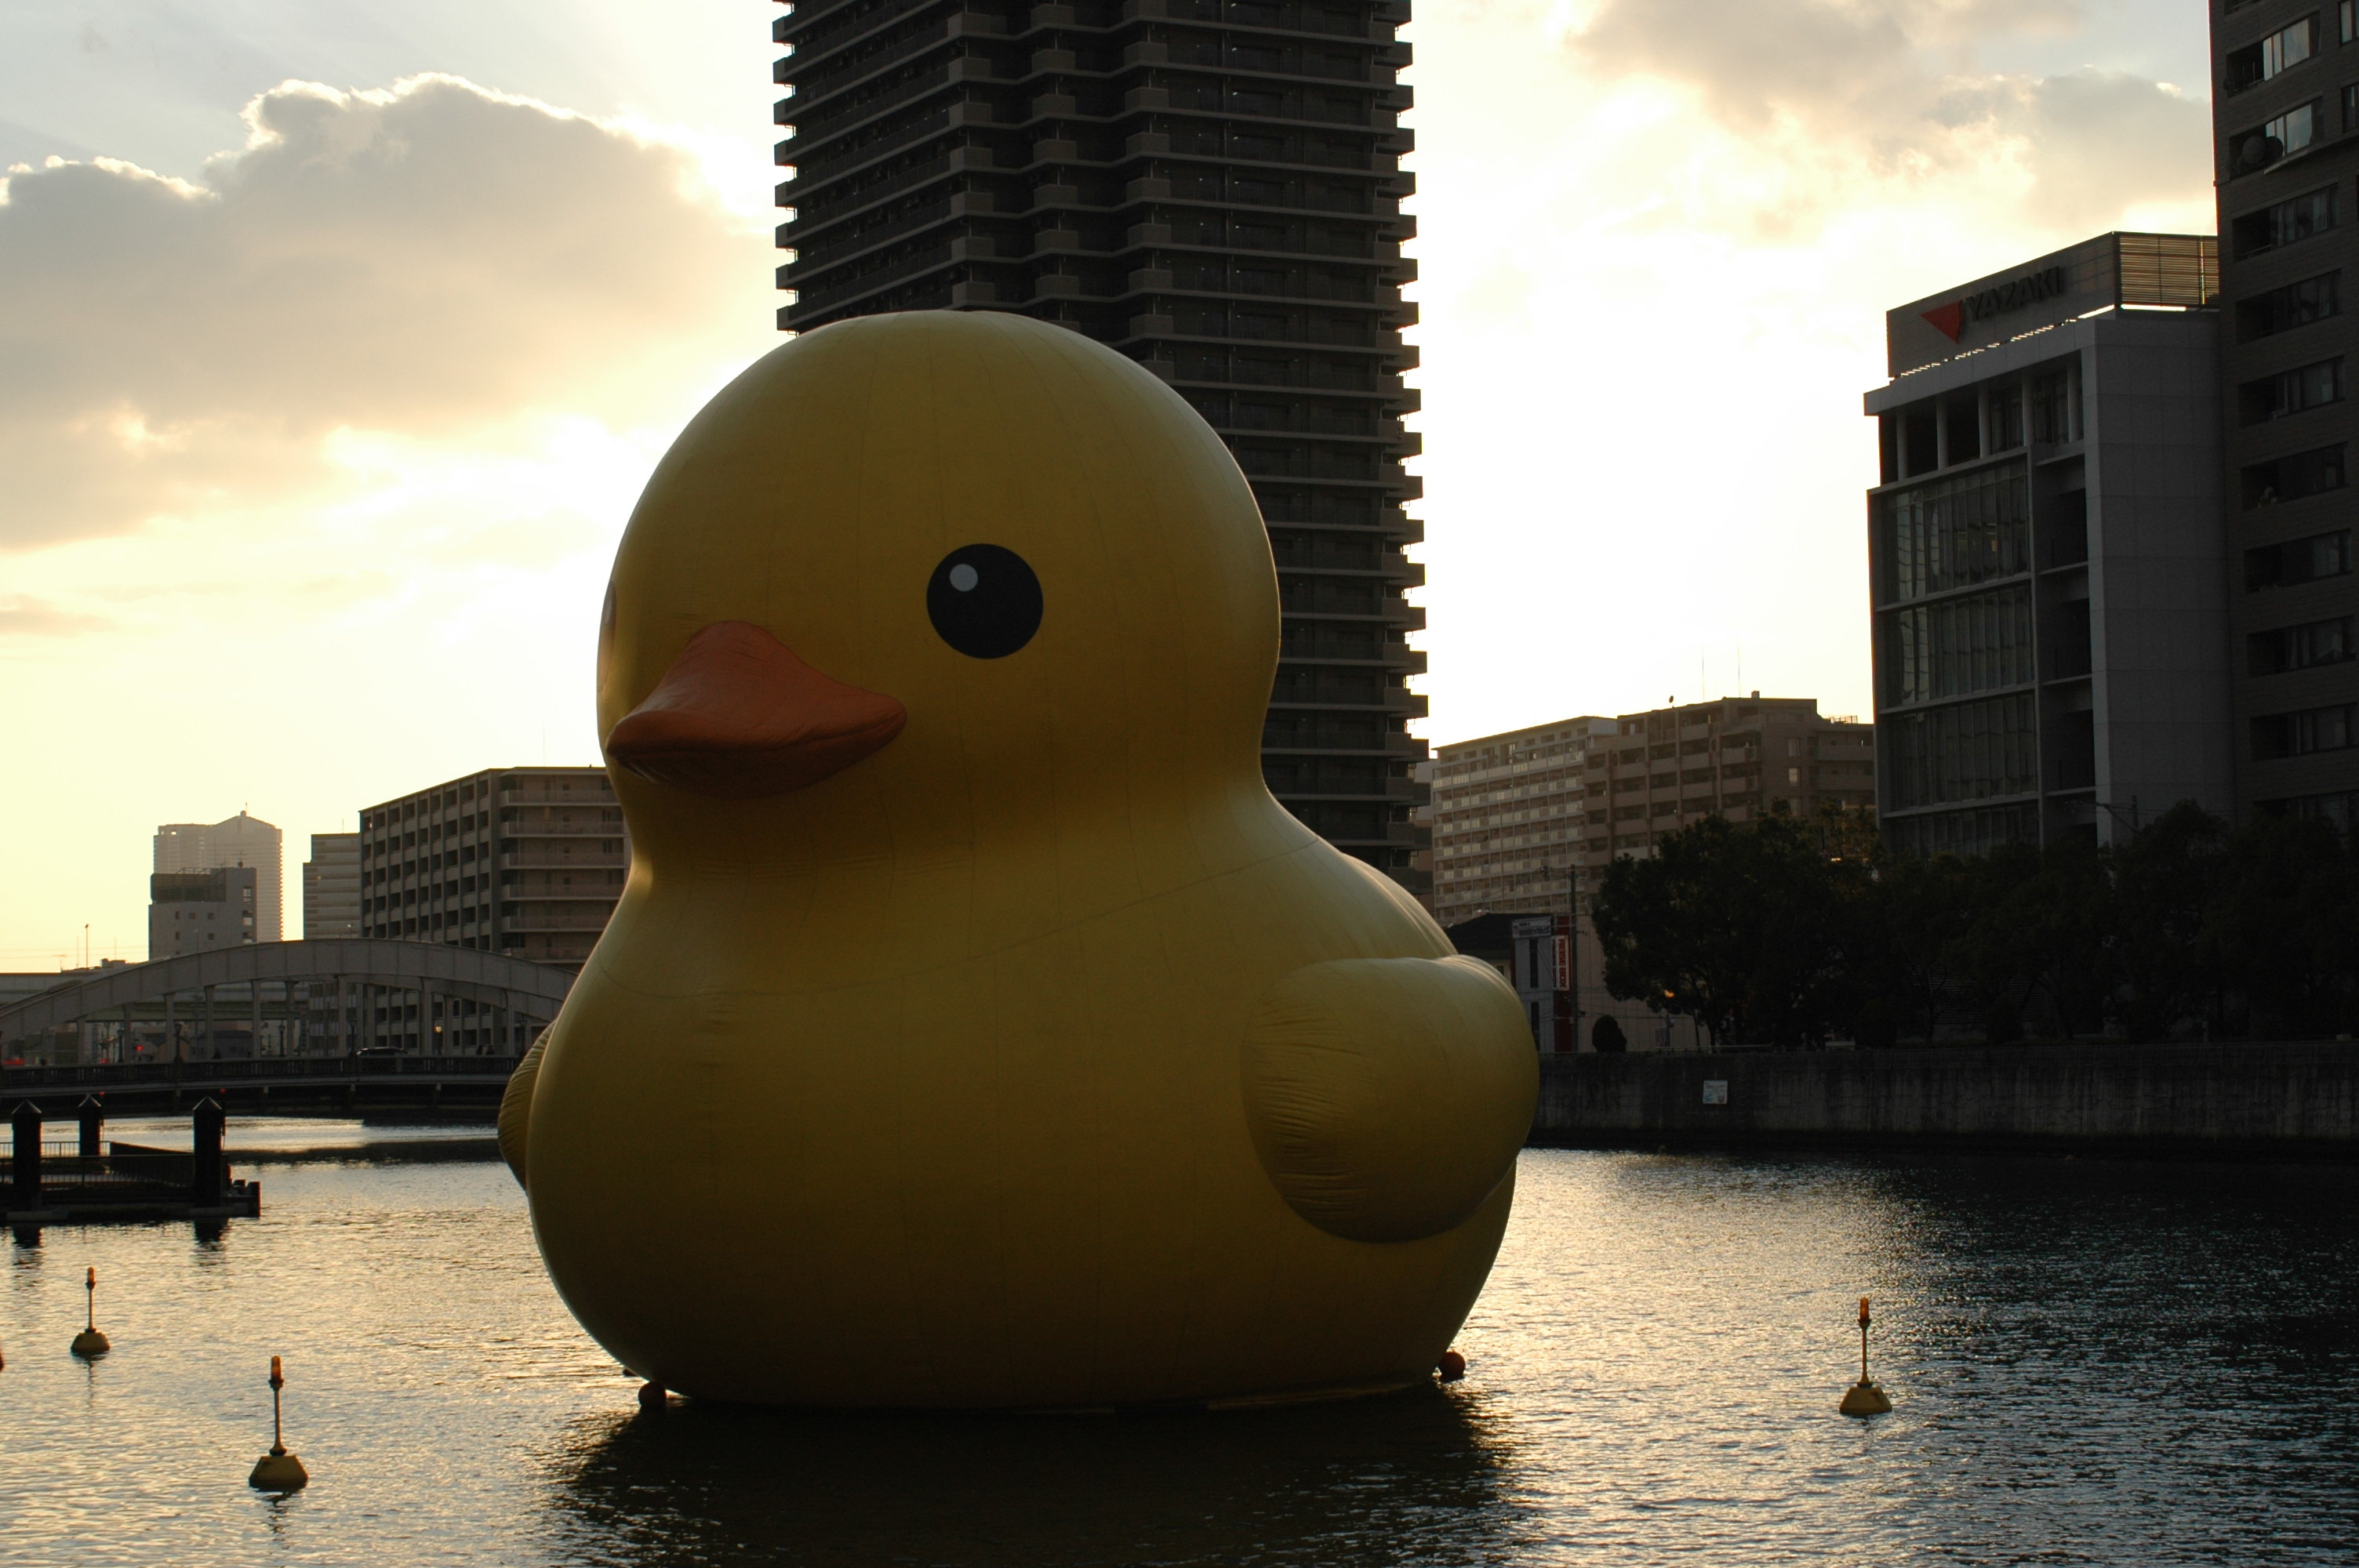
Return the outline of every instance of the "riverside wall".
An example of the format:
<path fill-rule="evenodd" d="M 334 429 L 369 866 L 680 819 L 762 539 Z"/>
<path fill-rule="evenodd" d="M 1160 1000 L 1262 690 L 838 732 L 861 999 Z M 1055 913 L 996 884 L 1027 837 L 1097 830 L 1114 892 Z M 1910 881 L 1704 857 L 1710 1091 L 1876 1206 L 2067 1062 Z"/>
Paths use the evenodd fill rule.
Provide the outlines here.
<path fill-rule="evenodd" d="M 1539 1101 L 1531 1143 L 1591 1147 L 1870 1148 L 2088 1151 L 2359 1159 L 2359 1044 L 2348 1043 L 2124 1044 L 2111 1043 L 1797 1053 L 1543 1054 Z"/>

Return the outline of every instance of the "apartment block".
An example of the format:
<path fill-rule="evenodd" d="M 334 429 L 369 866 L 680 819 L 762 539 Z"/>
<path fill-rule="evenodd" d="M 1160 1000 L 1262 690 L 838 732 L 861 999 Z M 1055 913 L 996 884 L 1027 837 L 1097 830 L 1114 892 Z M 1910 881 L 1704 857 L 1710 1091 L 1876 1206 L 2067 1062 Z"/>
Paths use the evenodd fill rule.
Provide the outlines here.
<path fill-rule="evenodd" d="M 2354 326 L 2342 303 L 2346 287 L 2359 283 L 2359 27 L 2349 0 L 2214 0 L 2212 33 L 2222 334 L 2217 394 L 2226 520 L 2225 602 L 2234 719 L 2232 764 L 2239 809 L 2325 815 L 2348 827 L 2359 814 L 2359 673 L 2350 460 L 2359 424 L 2347 377 Z"/>
<path fill-rule="evenodd" d="M 1421 741 L 1407 731 L 1426 703 L 1405 684 L 1426 662 L 1406 641 L 1424 618 L 1403 596 L 1424 578 L 1403 552 L 1422 532 L 1405 509 L 1422 491 L 1402 466 L 1420 447 L 1402 421 L 1419 406 L 1402 378 L 1419 361 L 1401 335 L 1417 316 L 1400 290 L 1417 273 L 1400 249 L 1416 227 L 1399 206 L 1415 184 L 1399 161 L 1414 144 L 1398 119 L 1411 94 L 1395 80 L 1411 50 L 1394 35 L 1410 16 L 1407 0 L 1092 0 L 1029 5 L 1000 0 L 800 0 L 777 20 L 779 144 L 782 329 L 801 331 L 871 312 L 928 308 L 1004 309 L 1061 324 L 1128 355 L 1175 387 L 1221 434 L 1254 490 L 1269 532 L 1281 592 L 1284 639 L 1263 741 L 1264 773 L 1274 795 L 1311 830 L 1422 893 Z"/>
<path fill-rule="evenodd" d="M 1821 718 L 1813 698 L 1762 698 L 1757 692 L 1745 698 L 1726 698 L 1619 716 L 1611 735 L 1591 739 L 1585 758 L 1582 866 L 1593 877 L 1618 856 L 1648 856 L 1663 835 L 1712 816 L 1745 824 L 1782 807 L 1799 816 L 1814 816 L 1824 804 L 1871 808 L 1876 801 L 1876 728 L 1854 717 Z"/>
<path fill-rule="evenodd" d="M 1590 745 L 1618 731 L 1613 719 L 1587 716 L 1435 747 L 1435 758 L 1424 767 L 1431 783 L 1432 913 L 1446 926 L 1484 914 L 1538 914 L 1567 910 L 1570 881 L 1583 849 L 1586 770 Z"/>
<path fill-rule="evenodd" d="M 489 770 L 369 807 L 360 815 L 359 863 L 360 923 L 364 935 L 466 946 L 575 969 L 586 960 L 623 891 L 630 858 L 621 810 L 603 768 L 545 766 Z"/>
<path fill-rule="evenodd" d="M 1886 314 L 1890 382 L 1865 397 L 1880 430 L 1880 482 L 1867 492 L 1877 725 L 1882 739 L 1880 819 L 1887 841 L 1905 851 L 1978 853 L 2006 841 L 2041 842 L 2072 833 L 2108 842 L 2184 798 L 2223 814 L 2232 809 L 2229 630 L 2219 447 L 2217 246 L 2207 236 L 2111 233 L 1900 307 Z"/>

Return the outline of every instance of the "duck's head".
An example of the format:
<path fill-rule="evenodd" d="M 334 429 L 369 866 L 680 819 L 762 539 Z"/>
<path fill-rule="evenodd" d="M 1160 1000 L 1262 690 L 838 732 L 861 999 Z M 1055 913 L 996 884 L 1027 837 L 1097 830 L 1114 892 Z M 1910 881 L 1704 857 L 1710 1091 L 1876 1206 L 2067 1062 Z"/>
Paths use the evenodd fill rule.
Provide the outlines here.
<path fill-rule="evenodd" d="M 1069 330 L 1010 315 L 921 312 L 853 319 L 805 335 L 761 359 L 701 411 L 657 468 L 620 545 L 600 632 L 600 728 L 641 858 L 730 861 L 937 860 L 1009 834 L 1030 840 L 1088 817 L 1188 821 L 1264 800 L 1257 749 L 1278 643 L 1275 572 L 1256 504 L 1234 462 L 1209 425 L 1147 370 Z"/>

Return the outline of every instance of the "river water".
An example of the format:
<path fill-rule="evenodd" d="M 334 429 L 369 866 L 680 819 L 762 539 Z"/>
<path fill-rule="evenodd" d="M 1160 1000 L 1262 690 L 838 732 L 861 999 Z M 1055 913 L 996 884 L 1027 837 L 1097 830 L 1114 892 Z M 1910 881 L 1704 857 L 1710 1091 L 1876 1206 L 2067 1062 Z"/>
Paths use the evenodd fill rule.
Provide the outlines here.
<path fill-rule="evenodd" d="M 821 1418 L 688 1405 L 641 1417 L 628 1379 L 573 1325 L 541 1273 L 520 1196 L 477 1129 L 391 1131 L 331 1123 L 234 1123 L 240 1173 L 264 1180 L 264 1216 L 200 1236 L 189 1224 L 52 1229 L 9 1245 L 0 1308 L 0 1563 L 12 1564 L 1204 1564 L 2354 1563 L 2359 1548 L 2359 1168 L 1968 1158 L 1879 1162 L 1530 1151 L 1499 1267 L 1460 1341 L 1471 1375 L 1452 1389 L 1291 1411 L 1128 1417 Z M 286 1357 L 288 1437 L 314 1476 L 309 1490 L 274 1500 L 243 1485 L 269 1435 L 268 1356 Z M 1834 1413 L 1856 1367 L 1855 1299 L 1876 1298 L 1876 1371 L 1897 1409 L 1867 1423 Z M 92 1265 L 113 1354 L 88 1367 L 68 1356 Z M 126 1142 L 170 1142 L 175 1130 L 114 1124 Z"/>

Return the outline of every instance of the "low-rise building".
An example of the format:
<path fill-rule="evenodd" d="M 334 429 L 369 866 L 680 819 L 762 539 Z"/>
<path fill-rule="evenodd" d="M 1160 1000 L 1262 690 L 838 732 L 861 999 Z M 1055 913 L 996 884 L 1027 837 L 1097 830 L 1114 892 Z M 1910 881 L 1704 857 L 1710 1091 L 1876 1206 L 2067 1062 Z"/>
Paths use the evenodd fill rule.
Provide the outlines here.
<path fill-rule="evenodd" d="M 576 969 L 587 958 L 623 891 L 630 857 L 621 810 L 603 768 L 540 766 L 489 770 L 368 807 L 360 815 L 360 922 L 365 935 L 462 946 Z"/>
<path fill-rule="evenodd" d="M 357 832 L 310 835 L 310 858 L 303 864 L 303 938 L 311 941 L 360 935 L 360 836 Z"/>
<path fill-rule="evenodd" d="M 150 961 L 271 939 L 261 936 L 258 917 L 260 871 L 254 866 L 239 866 L 202 871 L 153 873 L 150 880 L 148 956 Z"/>

